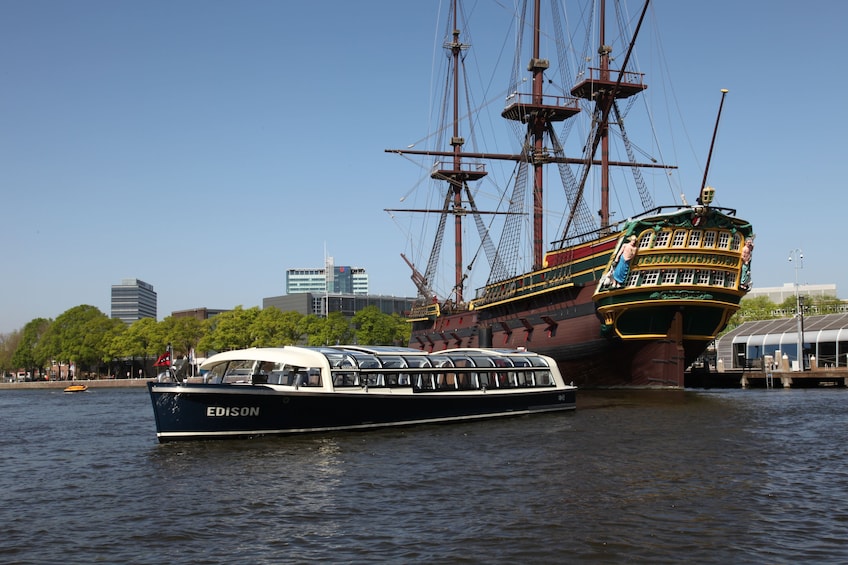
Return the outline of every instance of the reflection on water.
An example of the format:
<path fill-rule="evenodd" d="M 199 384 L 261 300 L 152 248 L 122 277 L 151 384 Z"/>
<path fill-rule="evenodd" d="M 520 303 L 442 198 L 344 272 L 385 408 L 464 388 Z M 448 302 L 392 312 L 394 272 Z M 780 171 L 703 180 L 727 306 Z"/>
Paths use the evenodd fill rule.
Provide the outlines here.
<path fill-rule="evenodd" d="M 38 391 L 3 391 L 0 397 L 5 433 L 0 436 L 0 455 L 3 459 L 0 561 L 26 563 L 66 562 L 191 563 L 380 562 L 668 562 L 755 563 L 844 562 L 848 555 L 843 539 L 848 516 L 848 454 L 840 435 L 846 424 L 846 390 L 581 391 L 576 412 L 462 424 L 266 439 L 157 444 L 146 390 L 93 390 L 80 396 Z"/>

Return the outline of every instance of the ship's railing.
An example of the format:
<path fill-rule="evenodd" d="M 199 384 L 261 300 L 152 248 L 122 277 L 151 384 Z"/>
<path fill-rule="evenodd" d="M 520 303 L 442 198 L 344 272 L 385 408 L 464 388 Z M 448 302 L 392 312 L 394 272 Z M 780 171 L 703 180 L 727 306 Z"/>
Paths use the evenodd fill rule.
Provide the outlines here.
<path fill-rule="evenodd" d="M 559 265 L 558 266 L 487 285 L 477 290 L 473 304 L 475 308 L 498 302 L 571 284 L 572 280 L 570 265 Z"/>
<path fill-rule="evenodd" d="M 587 80 L 595 82 L 609 82 L 613 83 L 617 82 L 623 71 L 616 69 L 609 69 L 605 70 L 594 67 L 589 67 Z M 643 87 L 644 73 L 640 73 L 632 71 L 624 71 L 621 83 L 625 85 Z"/>
<path fill-rule="evenodd" d="M 448 170 L 452 172 L 465 172 L 474 175 L 486 172 L 486 168 L 484 163 L 476 162 L 460 162 L 457 169 L 453 161 L 436 161 L 431 170 L 431 174 L 443 170 Z"/>
<path fill-rule="evenodd" d="M 579 111 L 579 103 L 577 98 L 570 96 L 549 95 L 545 94 L 541 98 L 540 106 L 544 106 Z M 526 106 L 535 105 L 532 93 L 525 93 L 513 92 L 506 98 L 505 105 L 508 108 L 516 104 Z"/>

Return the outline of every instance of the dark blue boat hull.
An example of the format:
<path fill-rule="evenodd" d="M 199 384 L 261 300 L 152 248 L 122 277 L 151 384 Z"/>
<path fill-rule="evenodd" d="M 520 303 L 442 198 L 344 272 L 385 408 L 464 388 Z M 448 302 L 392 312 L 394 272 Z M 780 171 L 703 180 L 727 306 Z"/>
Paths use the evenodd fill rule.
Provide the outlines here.
<path fill-rule="evenodd" d="M 166 385 L 150 382 L 149 387 L 160 442 L 187 439 L 238 437 L 368 428 L 513 416 L 539 412 L 573 410 L 575 406 L 575 390 L 551 388 L 516 391 L 418 392 L 396 389 L 382 389 L 378 392 L 311 392 L 302 388 L 297 391 L 280 391 L 261 385 Z"/>

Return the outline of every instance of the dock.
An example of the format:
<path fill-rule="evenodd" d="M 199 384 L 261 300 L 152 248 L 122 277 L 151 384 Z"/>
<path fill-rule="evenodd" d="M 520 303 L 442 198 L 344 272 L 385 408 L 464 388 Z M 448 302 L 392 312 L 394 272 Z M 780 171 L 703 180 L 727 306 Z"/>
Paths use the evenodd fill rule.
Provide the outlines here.
<path fill-rule="evenodd" d="M 32 381 L 20 382 L 0 382 L 0 390 L 52 389 L 64 390 L 67 386 L 74 384 L 85 384 L 89 389 L 102 388 L 121 388 L 146 387 L 148 382 L 157 379 L 147 378 L 134 378 L 132 379 L 103 379 L 81 380 Z"/>
<path fill-rule="evenodd" d="M 848 368 L 843 366 L 838 368 L 814 368 L 803 371 L 797 371 L 774 369 L 752 368 L 727 370 L 720 372 L 716 371 L 692 370 L 685 374 L 686 387 L 701 388 L 812 388 L 831 387 L 848 388 Z"/>

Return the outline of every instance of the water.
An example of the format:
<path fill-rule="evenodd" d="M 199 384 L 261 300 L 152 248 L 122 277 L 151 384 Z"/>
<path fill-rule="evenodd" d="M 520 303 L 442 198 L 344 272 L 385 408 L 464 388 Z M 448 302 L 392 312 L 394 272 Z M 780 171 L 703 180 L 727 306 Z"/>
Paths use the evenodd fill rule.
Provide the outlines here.
<path fill-rule="evenodd" d="M 664 392 L 579 392 L 578 411 L 497 421 L 291 438 L 158 444 L 146 389 L 93 389 L 75 396 L 55 391 L 0 391 L 0 470 L 0 562 L 5 563 L 454 563 L 842 563 L 848 561 L 848 456 L 842 432 L 846 429 L 848 390 L 743 390 Z"/>

